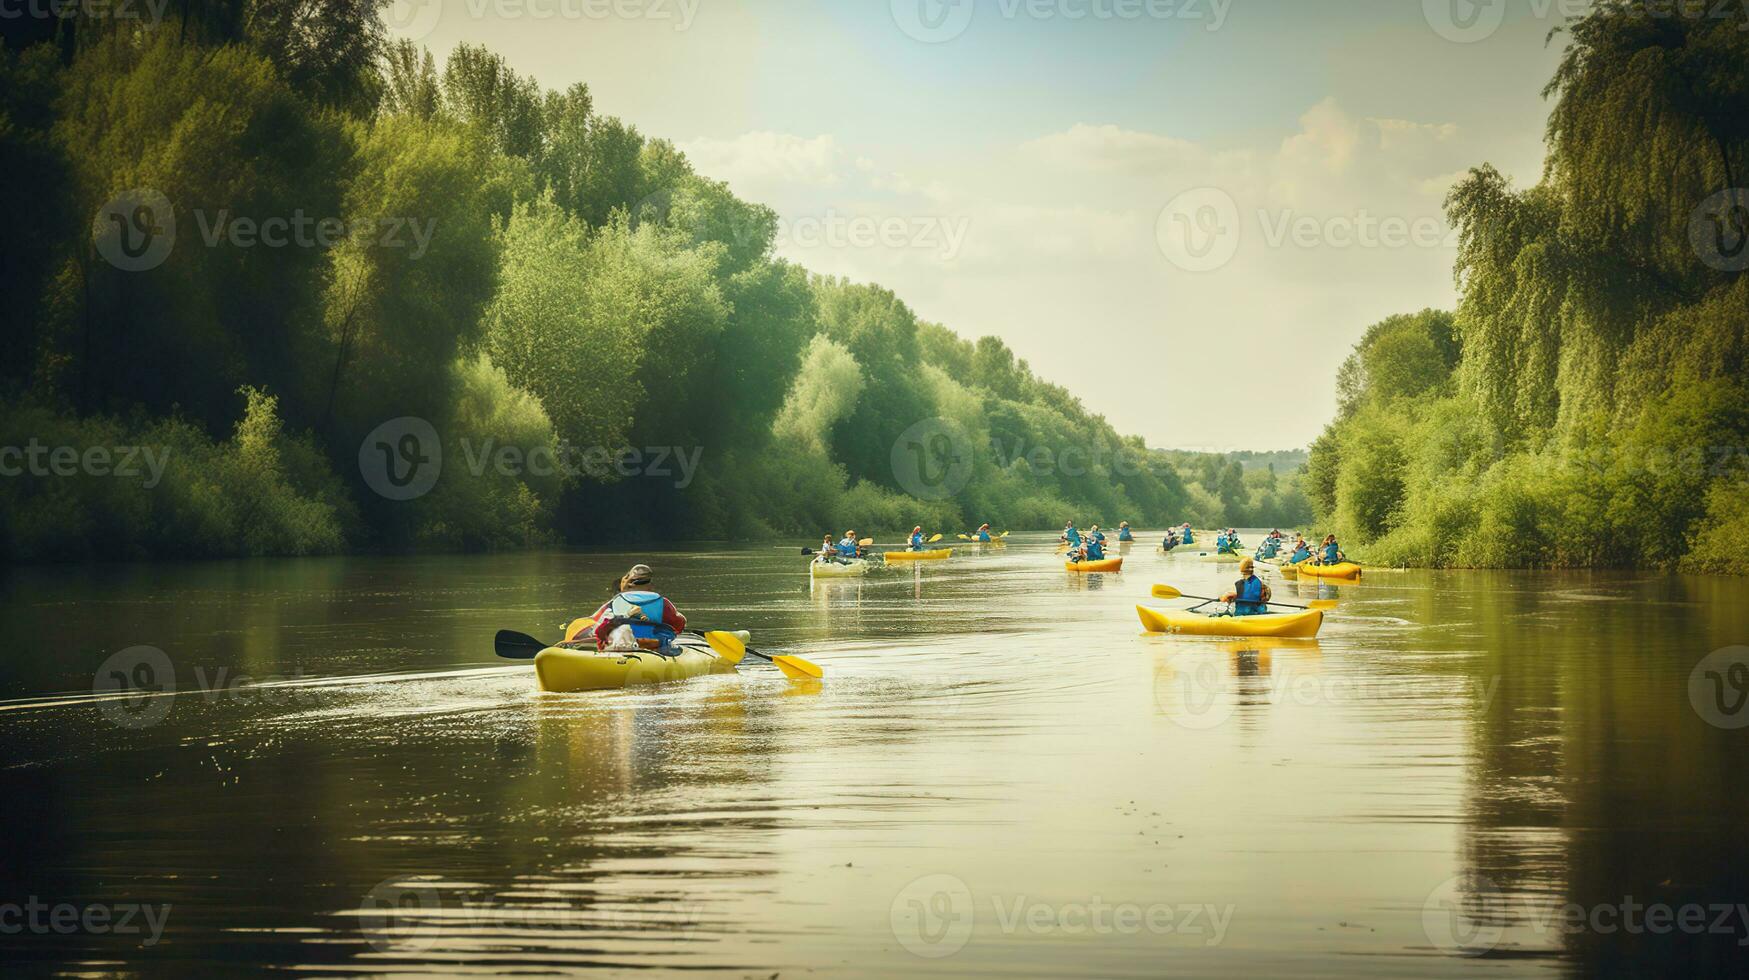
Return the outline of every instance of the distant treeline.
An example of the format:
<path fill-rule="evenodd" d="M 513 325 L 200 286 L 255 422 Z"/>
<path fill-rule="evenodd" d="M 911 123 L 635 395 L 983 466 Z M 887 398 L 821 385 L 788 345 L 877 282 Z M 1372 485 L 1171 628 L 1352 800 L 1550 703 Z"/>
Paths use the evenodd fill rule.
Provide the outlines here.
<path fill-rule="evenodd" d="M 918 317 L 887 289 L 816 276 L 772 256 L 775 214 L 696 172 L 676 148 L 598 110 L 587 86 L 547 91 L 483 47 L 458 46 L 439 68 L 430 52 L 386 39 L 378 0 L 189 0 L 160 25 L 77 10 L 41 29 L 37 43 L 0 49 L 0 190 L 13 229 L 0 243 L 0 466 L 12 474 L 0 480 L 0 557 L 16 560 L 329 553 L 357 549 L 482 549 L 653 538 L 748 538 L 880 530 L 1056 527 L 1097 513 L 1139 525 L 1271 522 L 1292 491 L 1254 471 L 1232 486 L 1227 468 L 1175 467 L 1036 375 L 994 336 L 971 342 Z M 146 476 L 117 462 L 143 446 L 162 465 Z"/>
<path fill-rule="evenodd" d="M 1340 416 L 1312 446 L 1307 486 L 1320 518 L 1343 534 L 1350 549 L 1378 562 L 1465 566 L 1651 566 L 1741 572 L 1749 539 L 1749 388 L 1745 369 L 1749 308 L 1749 25 L 1740 6 L 1652 17 L 1643 4 L 1606 0 L 1566 28 L 1567 48 L 1545 94 L 1553 98 L 1542 182 L 1519 191 L 1489 165 L 1476 168 L 1450 192 L 1446 208 L 1462 234 L 1456 271 L 1461 297 L 1456 309 L 1392 317 L 1371 327 L 1339 374 Z"/>

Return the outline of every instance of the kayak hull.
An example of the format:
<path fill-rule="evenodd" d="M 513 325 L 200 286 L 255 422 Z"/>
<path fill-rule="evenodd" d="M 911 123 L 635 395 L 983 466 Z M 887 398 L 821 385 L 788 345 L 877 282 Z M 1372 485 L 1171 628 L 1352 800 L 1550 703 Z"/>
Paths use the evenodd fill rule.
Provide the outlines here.
<path fill-rule="evenodd" d="M 1360 566 L 1352 562 L 1343 562 L 1332 565 L 1321 565 L 1303 564 L 1296 566 L 1299 574 L 1303 576 L 1341 580 L 1355 580 L 1361 577 L 1362 570 Z"/>
<path fill-rule="evenodd" d="M 951 557 L 953 548 L 944 548 L 935 550 L 914 552 L 908 551 L 891 551 L 884 554 L 884 559 L 889 562 L 898 561 L 928 561 L 945 560 Z"/>
<path fill-rule="evenodd" d="M 1206 553 L 1199 556 L 1200 560 L 1207 562 L 1230 563 L 1235 563 L 1241 560 L 1242 556 L 1234 553 L 1219 552 L 1215 553 Z"/>
<path fill-rule="evenodd" d="M 676 656 L 664 657 L 652 652 L 602 652 L 555 647 L 544 649 L 534 658 L 538 686 L 541 691 L 557 693 L 615 689 L 679 681 L 711 673 L 732 672 L 733 667 L 724 663 L 707 647 L 687 645 Z"/>
<path fill-rule="evenodd" d="M 817 561 L 810 563 L 810 576 L 815 579 L 850 578 L 864 576 L 869 570 L 870 562 L 863 559 L 853 559 L 845 562 L 821 562 Z"/>
<path fill-rule="evenodd" d="M 1065 563 L 1066 569 L 1071 572 L 1082 573 L 1107 572 L 1116 572 L 1121 570 L 1124 558 L 1116 557 L 1097 561 L 1070 561 Z"/>
<path fill-rule="evenodd" d="M 1166 610 L 1137 606 L 1137 612 L 1147 632 L 1203 636 L 1244 637 L 1256 636 L 1302 638 L 1315 637 L 1321 627 L 1323 612 L 1315 609 L 1298 612 L 1235 617 L 1231 616 L 1210 616 L 1183 610 Z"/>

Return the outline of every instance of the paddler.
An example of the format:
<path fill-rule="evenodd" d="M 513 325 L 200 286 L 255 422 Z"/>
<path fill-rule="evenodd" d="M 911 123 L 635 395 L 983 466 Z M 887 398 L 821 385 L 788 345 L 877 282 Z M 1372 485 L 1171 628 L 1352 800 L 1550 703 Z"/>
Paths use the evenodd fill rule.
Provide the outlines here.
<path fill-rule="evenodd" d="M 1081 545 L 1081 535 L 1074 525 L 1070 520 L 1065 526 L 1061 540 L 1063 543 L 1067 544 L 1071 551 L 1075 551 L 1079 549 Z"/>
<path fill-rule="evenodd" d="M 1294 548 L 1288 560 L 1289 564 L 1298 564 L 1309 560 L 1312 556 L 1310 545 L 1302 535 L 1297 535 Z"/>
<path fill-rule="evenodd" d="M 1127 521 L 1121 521 L 1118 530 L 1118 542 L 1130 542 L 1134 540 L 1132 531 Z"/>
<path fill-rule="evenodd" d="M 1344 559 L 1335 534 L 1330 534 L 1325 537 L 1321 550 L 1320 565 L 1335 565 Z"/>
<path fill-rule="evenodd" d="M 978 528 L 975 536 L 977 541 L 983 543 L 989 543 L 993 540 L 991 532 L 991 524 L 985 523 Z"/>
<path fill-rule="evenodd" d="M 1085 540 L 1081 560 L 1088 561 L 1103 561 L 1106 557 L 1104 549 L 1105 536 L 1098 531 L 1096 524 L 1091 533 Z"/>
<path fill-rule="evenodd" d="M 654 575 L 649 565 L 637 564 L 615 582 L 615 594 L 594 613 L 594 634 L 598 650 L 644 649 L 672 655 L 672 641 L 686 626 L 686 619 L 671 601 L 650 588 Z"/>
<path fill-rule="evenodd" d="M 909 538 L 909 551 L 918 552 L 925 550 L 925 540 L 922 527 L 920 525 L 915 527 Z"/>
<path fill-rule="evenodd" d="M 1162 546 L 1163 550 L 1170 551 L 1177 547 L 1180 542 L 1177 529 L 1176 528 L 1169 530 L 1163 541 Z"/>
<path fill-rule="evenodd" d="M 1231 603 L 1231 616 L 1259 615 L 1267 612 L 1267 605 L 1272 596 L 1269 586 L 1256 576 L 1254 563 L 1251 558 L 1243 558 L 1239 566 L 1241 577 L 1235 584 L 1234 589 L 1221 597 L 1222 602 Z"/>
<path fill-rule="evenodd" d="M 823 536 L 823 540 L 814 560 L 820 563 L 828 563 L 837 561 L 837 554 L 836 547 L 829 533 Z"/>
<path fill-rule="evenodd" d="M 842 559 L 852 559 L 858 557 L 860 550 L 860 545 L 855 530 L 851 529 L 846 531 L 843 539 L 839 541 L 837 548 L 838 556 Z"/>
<path fill-rule="evenodd" d="M 1190 525 L 1187 523 L 1182 526 L 1182 533 L 1180 537 L 1180 543 L 1187 545 L 1195 543 L 1194 535 Z"/>

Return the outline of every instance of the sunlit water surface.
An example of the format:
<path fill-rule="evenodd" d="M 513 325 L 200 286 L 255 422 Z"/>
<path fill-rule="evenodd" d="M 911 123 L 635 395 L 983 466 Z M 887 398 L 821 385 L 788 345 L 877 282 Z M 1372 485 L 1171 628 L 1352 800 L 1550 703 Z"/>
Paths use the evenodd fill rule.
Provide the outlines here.
<path fill-rule="evenodd" d="M 668 969 L 744 975 L 863 974 L 1373 976 L 1735 972 L 1749 951 L 1749 737 L 1741 681 L 1708 653 L 1749 640 L 1749 585 L 1668 575 L 1377 571 L 1339 588 L 1273 580 L 1279 599 L 1340 598 L 1318 641 L 1228 641 L 1142 634 L 1133 609 L 1156 581 L 1210 595 L 1235 577 L 1232 568 L 1136 544 L 1121 575 L 1070 576 L 1042 534 L 935 563 L 811 587 L 796 549 L 765 546 L 688 552 L 283 561 L 0 571 L 1 905 L 166 906 L 160 939 L 95 929 L 0 929 L 0 957 L 31 972 L 172 974 L 230 966 L 322 974 Z M 554 638 L 563 619 L 593 609 L 613 574 L 644 559 L 697 626 L 751 629 L 756 648 L 804 655 L 826 668 L 823 682 L 802 685 L 761 664 L 658 689 L 539 695 L 529 665 L 496 660 L 490 638 L 501 627 Z M 140 645 L 164 651 L 173 678 L 137 673 Z M 93 694 L 138 684 L 171 688 L 151 699 Z M 1670 910 L 1661 932 L 1630 912 L 1634 903 Z"/>

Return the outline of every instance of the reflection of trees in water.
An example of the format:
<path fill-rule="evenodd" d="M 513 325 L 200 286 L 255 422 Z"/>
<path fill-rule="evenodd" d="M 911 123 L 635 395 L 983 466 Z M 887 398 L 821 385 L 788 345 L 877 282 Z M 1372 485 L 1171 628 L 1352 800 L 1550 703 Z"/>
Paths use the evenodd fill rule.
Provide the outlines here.
<path fill-rule="evenodd" d="M 1460 638 L 1460 647 L 1483 650 L 1482 657 L 1448 657 L 1454 669 L 1466 672 L 1477 696 L 1472 706 L 1471 775 L 1462 871 L 1467 878 L 1489 881 L 1503 892 L 1516 921 L 1505 942 L 1561 949 L 1587 974 L 1656 975 L 1737 972 L 1749 926 L 1732 916 L 1730 933 L 1694 935 L 1673 927 L 1664 935 L 1617 926 L 1624 903 L 1664 905 L 1676 909 L 1749 901 L 1749 793 L 1744 792 L 1744 735 L 1711 727 L 1688 708 L 1687 674 L 1701 655 L 1744 635 L 1749 586 L 1736 580 L 1630 579 L 1612 574 L 1465 574 L 1461 610 L 1451 608 L 1452 594 L 1425 593 L 1416 621 L 1473 623 L 1480 636 Z M 1598 925 L 1567 931 L 1550 914 L 1569 904 L 1603 916 Z M 1486 895 L 1476 894 L 1477 909 L 1491 908 Z M 1527 921 L 1530 915 L 1545 916 L 1541 927 Z"/>

